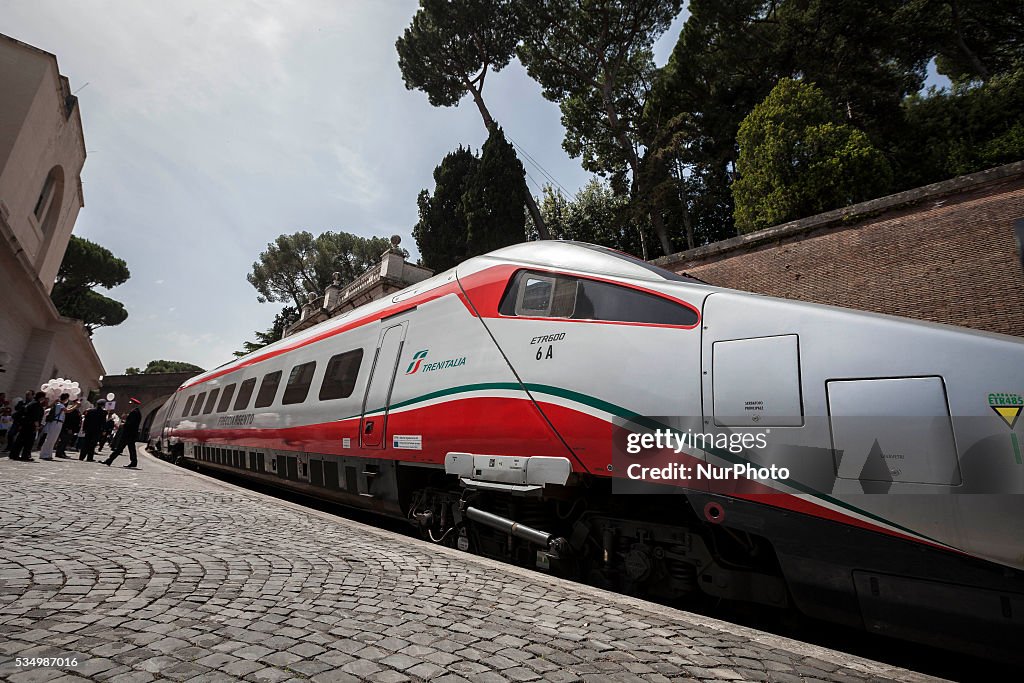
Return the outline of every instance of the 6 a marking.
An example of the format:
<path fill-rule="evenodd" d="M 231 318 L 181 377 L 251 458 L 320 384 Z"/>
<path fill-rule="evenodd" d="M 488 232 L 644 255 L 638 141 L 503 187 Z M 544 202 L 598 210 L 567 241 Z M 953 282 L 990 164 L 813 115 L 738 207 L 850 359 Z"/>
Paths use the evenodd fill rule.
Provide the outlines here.
<path fill-rule="evenodd" d="M 547 345 L 546 348 L 542 346 L 538 348 L 535 357 L 537 361 L 544 360 L 553 359 L 553 345 Z"/>

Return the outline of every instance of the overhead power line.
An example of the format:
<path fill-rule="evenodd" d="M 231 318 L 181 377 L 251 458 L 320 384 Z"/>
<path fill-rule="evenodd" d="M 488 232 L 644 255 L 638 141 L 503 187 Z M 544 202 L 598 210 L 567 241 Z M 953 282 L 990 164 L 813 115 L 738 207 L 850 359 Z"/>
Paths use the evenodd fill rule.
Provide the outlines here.
<path fill-rule="evenodd" d="M 557 187 L 568 197 L 573 195 L 549 172 L 520 144 L 513 139 L 506 133 L 506 137 L 513 145 L 527 160 L 530 164 L 537 168 L 547 181 Z"/>

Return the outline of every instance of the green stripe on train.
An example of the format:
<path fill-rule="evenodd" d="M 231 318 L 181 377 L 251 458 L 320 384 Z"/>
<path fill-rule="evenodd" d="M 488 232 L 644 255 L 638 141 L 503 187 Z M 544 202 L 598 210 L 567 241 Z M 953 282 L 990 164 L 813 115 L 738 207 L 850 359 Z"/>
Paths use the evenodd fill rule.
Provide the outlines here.
<path fill-rule="evenodd" d="M 530 393 L 546 394 L 570 400 L 616 416 L 645 428 L 675 431 L 672 427 L 613 403 L 575 391 L 551 385 L 532 383 L 521 384 L 513 382 L 488 382 L 456 386 L 431 392 L 393 404 L 390 409 L 402 408 L 435 399 L 458 394 L 492 390 L 518 391 L 524 388 Z M 946 545 L 933 538 L 812 488 L 795 480 L 788 480 L 787 485 L 798 491 L 877 522 L 900 530 L 911 535 L 928 540 L 939 545 Z M 755 464 L 739 455 L 712 447 L 696 448 L 734 464 Z M 385 410 L 382 406 L 365 414 L 376 414 Z M 362 417 L 358 414 L 343 419 Z"/>

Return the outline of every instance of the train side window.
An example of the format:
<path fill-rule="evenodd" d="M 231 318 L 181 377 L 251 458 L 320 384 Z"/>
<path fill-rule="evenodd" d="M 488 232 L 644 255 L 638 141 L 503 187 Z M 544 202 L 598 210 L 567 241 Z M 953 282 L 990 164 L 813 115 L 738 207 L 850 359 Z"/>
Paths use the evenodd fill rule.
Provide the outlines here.
<path fill-rule="evenodd" d="M 221 396 L 221 398 L 217 407 L 216 412 L 221 413 L 227 411 L 236 388 L 236 384 L 233 383 L 225 387 Z"/>
<path fill-rule="evenodd" d="M 292 367 L 282 400 L 282 404 L 290 404 L 301 403 L 306 400 L 316 366 L 315 360 Z"/>
<path fill-rule="evenodd" d="M 206 396 L 206 392 L 201 392 L 196 398 L 195 405 L 191 414 L 192 416 L 196 416 L 200 413 L 203 406 L 203 403 Z"/>
<path fill-rule="evenodd" d="M 616 284 L 562 275 L 541 275 L 523 270 L 515 276 L 499 307 L 499 312 L 506 316 L 553 317 L 573 319 L 687 326 L 695 325 L 698 320 L 697 313 L 689 307 L 656 295 Z"/>
<path fill-rule="evenodd" d="M 241 384 L 238 395 L 233 406 L 233 410 L 237 411 L 246 409 L 248 405 L 254 390 L 256 382 L 256 377 L 245 380 Z"/>
<path fill-rule="evenodd" d="M 533 315 L 546 316 L 550 315 L 554 289 L 555 289 L 555 279 L 547 277 L 528 275 L 520 287 L 516 310 L 517 315 Z"/>
<path fill-rule="evenodd" d="M 591 280 L 579 279 L 580 291 L 577 298 L 573 319 L 585 319 L 685 326 L 695 325 L 698 320 L 697 312 L 690 308 L 656 295 L 609 283 Z"/>
<path fill-rule="evenodd" d="M 261 408 L 269 406 L 273 403 L 283 372 L 281 371 L 275 371 L 265 375 L 260 385 L 254 408 Z"/>
<path fill-rule="evenodd" d="M 195 396 L 190 396 L 187 400 L 182 411 L 181 416 L 184 417 L 189 415 L 195 399 Z"/>
<path fill-rule="evenodd" d="M 362 348 L 336 355 L 329 360 L 319 394 L 319 400 L 326 400 L 350 397 L 353 392 L 363 356 Z"/>
<path fill-rule="evenodd" d="M 521 270 L 514 279 L 499 308 L 499 312 L 504 315 L 526 317 L 547 317 L 572 318 L 575 310 L 578 287 L 578 279 L 574 278 L 541 274 Z"/>
<path fill-rule="evenodd" d="M 220 392 L 220 387 L 211 391 L 206 401 L 205 407 L 202 414 L 209 414 L 213 412 L 218 397 Z"/>

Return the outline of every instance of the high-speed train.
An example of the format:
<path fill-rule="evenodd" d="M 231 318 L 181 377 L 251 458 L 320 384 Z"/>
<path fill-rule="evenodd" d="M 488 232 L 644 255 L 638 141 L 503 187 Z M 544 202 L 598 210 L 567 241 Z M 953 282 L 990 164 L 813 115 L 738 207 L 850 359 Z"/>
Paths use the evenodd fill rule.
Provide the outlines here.
<path fill-rule="evenodd" d="M 717 288 L 592 244 L 541 241 L 500 249 L 188 380 L 154 418 L 151 441 L 192 463 L 411 521 L 432 541 L 637 594 L 759 603 L 898 637 L 1005 658 L 1017 656 L 1024 632 L 1024 465 L 1022 461 L 1024 342 L 1018 338 Z"/>

